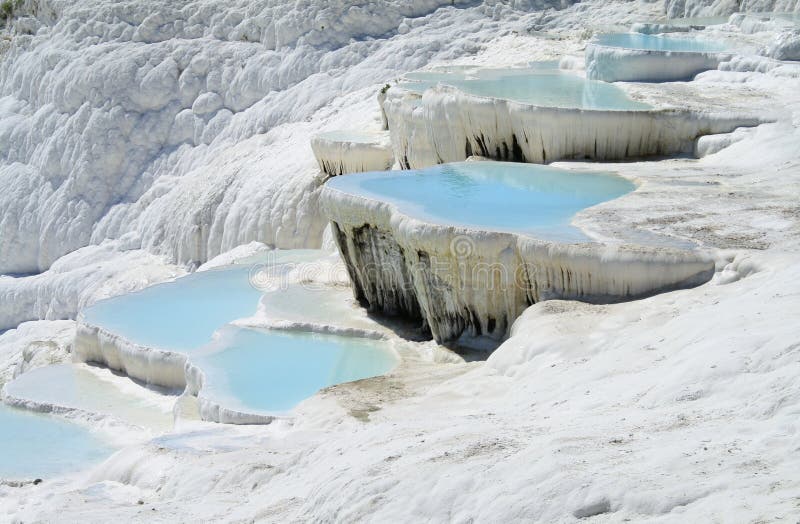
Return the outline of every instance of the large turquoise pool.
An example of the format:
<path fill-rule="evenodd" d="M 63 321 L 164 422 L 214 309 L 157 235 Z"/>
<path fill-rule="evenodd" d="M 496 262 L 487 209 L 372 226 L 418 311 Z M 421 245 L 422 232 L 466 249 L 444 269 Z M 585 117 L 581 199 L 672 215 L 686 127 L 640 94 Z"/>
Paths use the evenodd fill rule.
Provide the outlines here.
<path fill-rule="evenodd" d="M 38 414 L 16 409 L 0 404 L 0 478 L 11 479 L 24 479 L 45 478 L 57 475 L 61 475 L 86 468 L 110 456 L 115 451 L 109 445 L 91 434 L 88 430 L 78 425 L 47 415 Z"/>
<path fill-rule="evenodd" d="M 394 204 L 403 214 L 441 225 L 458 225 L 485 230 L 515 232 L 559 241 L 579 241 L 587 239 L 578 229 L 570 225 L 570 221 L 578 211 L 626 194 L 635 188 L 633 183 L 612 174 L 597 172 L 575 172 L 547 166 L 487 161 L 446 164 L 419 170 L 355 174 L 328 180 L 327 186 L 344 192 Z"/>
<path fill-rule="evenodd" d="M 452 86 L 466 93 L 481 96 L 504 99 L 544 107 L 576 108 L 594 110 L 609 110 L 632 111 L 652 109 L 649 105 L 631 100 L 624 91 L 609 83 L 586 79 L 573 73 L 560 71 L 552 62 L 525 68 L 495 69 L 462 69 L 408 73 L 402 87 L 420 93 L 440 83 Z"/>

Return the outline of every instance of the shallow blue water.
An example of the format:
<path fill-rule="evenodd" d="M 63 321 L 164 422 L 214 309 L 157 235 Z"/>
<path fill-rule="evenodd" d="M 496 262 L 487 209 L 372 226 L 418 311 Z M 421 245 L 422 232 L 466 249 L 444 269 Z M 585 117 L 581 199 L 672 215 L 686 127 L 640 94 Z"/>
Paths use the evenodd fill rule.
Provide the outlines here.
<path fill-rule="evenodd" d="M 139 344 L 173 350 L 190 351 L 209 342 L 214 331 L 227 322 L 254 314 L 261 292 L 249 284 L 250 267 L 243 266 L 230 269 L 216 270 L 192 274 L 178 279 L 173 282 L 156 285 L 135 293 L 124 295 L 100 302 L 83 311 L 84 317 L 92 325 L 98 325 Z"/>
<path fill-rule="evenodd" d="M 505 99 L 539 106 L 588 109 L 595 110 L 620 110 L 633 111 L 651 109 L 648 105 L 631 100 L 620 88 L 608 83 L 586 79 L 574 74 L 558 70 L 550 61 L 530 68 L 457 70 L 441 72 L 418 72 L 406 74 L 406 78 L 411 81 L 400 84 L 404 88 L 417 92 L 423 92 L 440 83 L 450 85 L 470 94 Z"/>
<path fill-rule="evenodd" d="M 602 45 L 632 49 L 663 51 L 690 52 L 722 52 L 728 49 L 724 44 L 710 40 L 691 38 L 683 38 L 637 33 L 614 33 L 598 35 L 594 41 Z"/>
<path fill-rule="evenodd" d="M 0 478 L 13 479 L 23 479 L 44 478 L 80 470 L 99 462 L 112 454 L 114 449 L 94 436 L 86 429 L 55 417 L 18 410 L 0 404 Z"/>
<path fill-rule="evenodd" d="M 322 388 L 344 382 L 380 375 L 392 369 L 398 363 L 386 342 L 351 337 L 226 327 L 221 330 L 218 346 L 225 349 L 216 353 L 214 345 L 208 348 L 211 352 L 192 359 L 204 372 L 206 379 L 202 394 L 219 402 L 228 407 L 237 407 L 248 412 L 280 412 L 290 409 L 302 400 L 311 396 Z"/>
<path fill-rule="evenodd" d="M 227 324 L 235 319 L 252 316 L 256 311 L 263 289 L 253 285 L 253 265 L 242 265 L 192 274 L 171 282 L 150 287 L 138 292 L 103 301 L 82 312 L 86 320 L 140 344 L 185 352 L 207 377 L 202 394 L 226 407 L 246 411 L 285 411 L 322 388 L 342 382 L 380 375 L 396 365 L 394 353 L 388 350 L 385 342 L 348 337 L 310 335 L 302 333 L 238 328 Z M 262 262 L 274 277 L 288 271 L 298 262 L 315 260 L 322 255 L 319 251 L 290 250 L 268 253 Z M 284 296 L 280 287 L 269 292 L 270 301 L 288 300 L 284 307 L 292 307 L 293 295 Z"/>
<path fill-rule="evenodd" d="M 568 241 L 579 241 L 587 239 L 578 229 L 568 225 L 573 216 L 580 210 L 623 195 L 633 190 L 635 185 L 620 177 L 604 173 L 580 173 L 540 165 L 497 162 L 466 162 L 441 165 L 420 170 L 364 173 L 330 179 L 326 184 L 330 187 L 348 193 L 393 203 L 404 214 L 442 225 L 459 225 L 486 230 L 517 232 L 553 240 Z"/>
<path fill-rule="evenodd" d="M 236 319 L 251 316 L 256 311 L 261 292 L 250 280 L 251 272 L 260 265 L 255 263 L 191 274 L 171 282 L 148 287 L 141 291 L 124 295 L 99 302 L 83 311 L 84 318 L 91 324 L 101 326 L 136 343 L 165 349 L 189 352 L 209 343 L 214 332 L 223 325 Z M 317 251 L 299 251 L 271 252 L 264 255 L 263 264 L 278 271 L 290 269 L 294 262 L 320 256 Z"/>

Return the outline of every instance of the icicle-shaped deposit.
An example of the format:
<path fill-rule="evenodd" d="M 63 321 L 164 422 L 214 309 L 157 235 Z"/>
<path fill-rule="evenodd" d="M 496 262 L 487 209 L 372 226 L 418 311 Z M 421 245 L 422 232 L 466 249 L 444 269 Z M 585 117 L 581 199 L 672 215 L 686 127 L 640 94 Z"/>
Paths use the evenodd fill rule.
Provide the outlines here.
<path fill-rule="evenodd" d="M 624 300 L 664 290 L 698 285 L 712 277 L 714 261 L 698 252 L 670 247 L 599 243 L 569 225 L 574 212 L 632 191 L 634 186 L 622 178 L 601 173 L 578 173 L 542 166 L 488 162 L 472 162 L 439 166 L 418 171 L 359 174 L 330 180 L 323 189 L 321 203 L 332 224 L 338 247 L 348 269 L 357 299 L 374 311 L 421 319 L 439 342 L 453 341 L 464 335 L 501 339 L 507 336 L 512 323 L 531 303 L 554 298 L 568 298 L 599 302 Z"/>

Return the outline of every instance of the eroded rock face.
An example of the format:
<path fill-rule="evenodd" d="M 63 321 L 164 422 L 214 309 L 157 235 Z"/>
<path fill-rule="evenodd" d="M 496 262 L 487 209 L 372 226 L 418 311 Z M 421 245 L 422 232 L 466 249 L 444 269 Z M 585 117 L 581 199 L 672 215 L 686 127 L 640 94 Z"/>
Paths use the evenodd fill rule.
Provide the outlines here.
<path fill-rule="evenodd" d="M 500 340 L 506 337 L 514 320 L 531 304 L 548 299 L 564 298 L 604 303 L 630 299 L 672 289 L 695 286 L 710 279 L 714 271 L 714 261 L 700 253 L 672 248 L 606 244 L 594 242 L 572 244 L 544 241 L 516 234 L 481 231 L 425 223 L 399 213 L 394 206 L 324 187 L 321 197 L 323 212 L 331 219 L 338 248 L 347 266 L 356 298 L 372 310 L 387 315 L 420 318 L 438 342 L 450 342 L 465 336 Z"/>
<path fill-rule="evenodd" d="M 347 136 L 337 137 L 324 134 L 313 137 L 311 141 L 311 146 L 320 168 L 327 176 L 337 176 L 350 173 L 387 170 L 391 168 L 394 161 L 388 133 L 373 133 L 373 134 L 348 140 Z"/>
<path fill-rule="evenodd" d="M 602 161 L 653 155 L 666 155 L 691 152 L 696 138 L 701 135 L 729 132 L 737 127 L 758 125 L 762 119 L 746 115 L 714 115 L 682 110 L 588 110 L 539 106 L 467 94 L 444 85 L 427 91 L 421 96 L 399 89 L 389 90 L 384 106 L 388 118 L 395 158 L 403 168 L 421 168 L 441 163 L 462 161 L 474 154 L 494 159 L 536 163 L 546 163 L 563 159 L 590 159 Z"/>

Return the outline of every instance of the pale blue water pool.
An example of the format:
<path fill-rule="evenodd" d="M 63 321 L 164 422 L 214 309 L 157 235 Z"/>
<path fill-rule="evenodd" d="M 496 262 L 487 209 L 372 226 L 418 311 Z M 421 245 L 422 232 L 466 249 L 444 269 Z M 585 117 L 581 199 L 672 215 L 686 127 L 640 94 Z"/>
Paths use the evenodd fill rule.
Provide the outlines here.
<path fill-rule="evenodd" d="M 52 416 L 32 413 L 16 409 L 0 404 L 0 478 L 11 479 L 24 479 L 45 478 L 81 470 L 103 460 L 116 451 L 106 443 L 92 435 L 89 431 L 82 427 Z"/>
<path fill-rule="evenodd" d="M 390 371 L 398 361 L 386 342 L 353 337 L 226 327 L 220 330 L 218 344 L 206 347 L 206 353 L 192 359 L 202 370 L 207 378 L 201 394 L 226 406 L 250 413 L 257 412 L 275 413 L 289 410 L 302 400 L 313 395 L 322 388 L 336 384 L 380 375 Z"/>
<path fill-rule="evenodd" d="M 540 238 L 563 241 L 581 241 L 587 239 L 578 229 L 570 225 L 571 219 L 578 211 L 623 195 L 636 188 L 633 183 L 612 174 L 597 172 L 574 172 L 541 165 L 494 162 L 466 162 L 440 165 L 420 170 L 355 174 L 329 180 L 327 186 L 344 192 L 394 204 L 403 214 L 442 225 L 458 225 L 485 230 L 524 233 Z"/>
<path fill-rule="evenodd" d="M 254 315 L 262 291 L 251 283 L 251 273 L 261 264 L 274 269 L 276 276 L 281 271 L 288 271 L 297 263 L 314 260 L 320 256 L 319 251 L 309 250 L 267 252 L 259 259 L 254 259 L 252 263 L 191 274 L 171 282 L 148 287 L 143 290 L 102 301 L 82 311 L 82 315 L 87 322 L 104 328 L 138 344 L 176 351 L 190 352 L 210 342 L 213 333 L 221 326 L 236 319 Z"/>
<path fill-rule="evenodd" d="M 720 42 L 705 39 L 672 37 L 660 35 L 652 35 L 640 33 L 614 33 L 595 36 L 594 42 L 601 45 L 631 49 L 661 51 L 688 52 L 723 52 L 729 50 L 728 46 Z"/>
<path fill-rule="evenodd" d="M 609 83 L 587 79 L 569 72 L 560 71 L 551 61 L 526 68 L 460 70 L 439 72 L 422 72 L 410 73 L 406 75 L 407 82 L 402 83 L 401 87 L 420 93 L 440 83 L 452 86 L 466 93 L 481 96 L 505 99 L 537 106 L 602 110 L 638 111 L 652 109 L 649 105 L 631 100 L 621 89 Z"/>
<path fill-rule="evenodd" d="M 283 252 L 271 252 L 252 262 L 264 265 L 243 265 L 196 273 L 134 293 L 103 301 L 83 311 L 85 320 L 139 344 L 187 353 L 192 363 L 201 369 L 207 378 L 201 394 L 225 407 L 250 413 L 285 411 L 322 388 L 335 384 L 382 374 L 394 367 L 396 359 L 386 342 L 345 336 L 325 336 L 275 330 L 255 330 L 225 325 L 234 320 L 254 315 L 265 288 L 253 285 L 253 270 L 267 268 L 273 278 L 295 268 L 297 263 L 314 261 L 327 254 L 320 251 L 291 250 Z M 275 310 L 293 309 L 304 296 L 297 297 L 297 286 L 289 286 L 283 281 L 280 286 L 268 288 L 268 300 L 276 303 Z M 85 397 L 71 390 L 73 381 L 71 375 L 52 388 L 45 388 L 50 397 L 65 386 L 64 401 L 85 402 Z M 111 407 L 130 412 L 132 407 L 123 403 Z M 304 320 L 303 311 L 297 311 L 296 321 Z M 310 315 L 309 321 L 319 321 L 319 316 Z M 295 293 L 283 292 L 291 287 Z"/>

